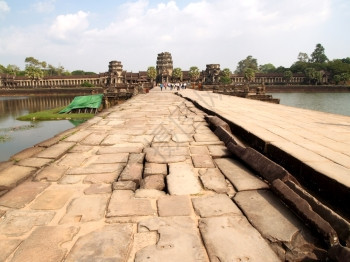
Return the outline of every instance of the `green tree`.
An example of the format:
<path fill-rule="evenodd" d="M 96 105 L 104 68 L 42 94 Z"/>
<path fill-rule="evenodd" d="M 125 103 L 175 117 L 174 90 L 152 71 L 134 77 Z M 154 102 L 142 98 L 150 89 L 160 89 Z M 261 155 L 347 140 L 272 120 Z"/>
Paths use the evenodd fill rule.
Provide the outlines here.
<path fill-rule="evenodd" d="M 2 65 L 0 63 L 0 73 L 6 73 L 6 68 Z"/>
<path fill-rule="evenodd" d="M 157 72 L 155 67 L 153 66 L 149 66 L 147 70 L 147 75 L 149 79 L 151 79 L 152 84 L 153 82 L 156 78 L 157 76 Z"/>
<path fill-rule="evenodd" d="M 190 67 L 189 71 L 189 75 L 192 81 L 196 81 L 199 78 L 200 74 L 199 68 L 195 66 L 191 66 L 193 67 Z"/>
<path fill-rule="evenodd" d="M 255 71 L 256 73 L 258 70 L 258 66 L 257 59 L 253 58 L 250 54 L 246 59 L 239 61 L 237 67 L 235 71 L 235 73 L 240 74 L 244 74 L 247 69 L 249 68 Z"/>
<path fill-rule="evenodd" d="M 259 67 L 259 71 L 263 73 L 270 73 L 275 72 L 276 68 L 273 64 L 269 63 L 268 64 L 260 65 Z"/>
<path fill-rule="evenodd" d="M 249 83 L 254 79 L 255 75 L 255 70 L 251 68 L 247 68 L 244 72 L 244 77 L 248 82 Z"/>
<path fill-rule="evenodd" d="M 325 50 L 323 46 L 321 44 L 317 44 L 315 49 L 311 55 L 311 57 L 310 62 L 315 63 L 324 63 L 328 61 L 328 59 L 326 55 L 325 54 Z"/>
<path fill-rule="evenodd" d="M 297 58 L 299 62 L 302 62 L 307 63 L 309 61 L 309 57 L 306 53 L 300 52 L 299 53 Z"/>
<path fill-rule="evenodd" d="M 316 70 L 313 68 L 309 68 L 311 67 L 305 69 L 305 75 L 307 80 L 309 84 L 314 83 L 317 78 L 316 74 Z"/>
<path fill-rule="evenodd" d="M 223 84 L 231 84 L 232 80 L 231 79 L 231 75 L 232 73 L 229 68 L 224 68 L 221 72 L 221 76 L 219 82 Z"/>
<path fill-rule="evenodd" d="M 335 75 L 334 74 L 333 79 L 336 85 L 338 85 L 341 81 L 341 76 L 339 75 Z"/>
<path fill-rule="evenodd" d="M 342 84 L 346 84 L 348 80 L 349 82 L 350 78 L 350 74 L 348 73 L 342 73 L 340 76 L 340 80 L 344 83 Z"/>
<path fill-rule="evenodd" d="M 293 76 L 293 75 L 292 71 L 288 70 L 284 72 L 283 75 L 283 79 L 288 83 L 290 82 Z"/>
<path fill-rule="evenodd" d="M 44 76 L 44 72 L 43 69 L 47 66 L 46 62 L 42 61 L 42 62 L 38 60 L 33 57 L 26 57 L 25 60 L 26 65 L 25 66 L 25 76 L 33 80 L 37 80 L 43 77 Z"/>
<path fill-rule="evenodd" d="M 183 73 L 181 69 L 182 68 L 174 68 L 173 72 L 172 73 L 172 77 L 174 80 L 178 80 L 182 81 Z"/>

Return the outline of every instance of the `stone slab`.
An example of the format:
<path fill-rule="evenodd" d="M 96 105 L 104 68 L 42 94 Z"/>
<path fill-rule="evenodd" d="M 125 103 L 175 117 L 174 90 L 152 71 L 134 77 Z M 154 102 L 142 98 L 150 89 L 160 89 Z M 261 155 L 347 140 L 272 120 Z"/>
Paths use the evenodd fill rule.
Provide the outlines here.
<path fill-rule="evenodd" d="M 249 170 L 237 161 L 227 158 L 220 158 L 214 160 L 216 164 L 220 170 L 225 176 L 234 186 L 238 191 L 246 190 L 261 189 L 265 189 L 269 186 L 263 181 L 257 177 Z"/>
<path fill-rule="evenodd" d="M 75 199 L 68 205 L 66 213 L 60 221 L 60 224 L 76 222 L 84 222 L 95 221 L 103 218 L 105 213 L 107 202 L 109 198 L 108 195 L 90 195 L 88 196 L 83 196 Z"/>
<path fill-rule="evenodd" d="M 82 165 L 86 160 L 89 157 L 83 152 L 79 152 L 75 153 L 68 153 L 63 157 L 59 160 L 58 165 L 61 166 L 74 167 L 78 167 Z"/>
<path fill-rule="evenodd" d="M 199 172 L 201 181 L 205 189 L 211 190 L 217 193 L 226 193 L 229 191 L 227 183 L 224 176 L 220 171 L 219 169 L 215 168 L 210 168 L 206 169 L 201 169 Z"/>
<path fill-rule="evenodd" d="M 3 239 L 1 240 L 0 251 L 0 261 L 5 261 L 8 257 L 19 245 L 22 241 L 23 240 L 18 239 Z"/>
<path fill-rule="evenodd" d="M 225 147 L 227 146 L 219 145 L 208 145 L 208 147 L 210 154 L 212 157 L 213 158 L 222 158 L 231 157 L 232 155 L 232 153 Z"/>
<path fill-rule="evenodd" d="M 111 173 L 93 174 L 88 175 L 83 179 L 84 183 L 100 184 L 103 183 L 107 184 L 111 184 L 117 180 L 122 169 L 121 169 L 119 173 L 117 172 Z M 71 175 L 67 176 L 70 177 Z"/>
<path fill-rule="evenodd" d="M 165 164 L 152 163 L 146 162 L 144 168 L 143 176 L 144 178 L 150 175 L 161 175 L 166 176 L 167 174 L 167 165 Z"/>
<path fill-rule="evenodd" d="M 33 180 L 36 181 L 47 181 L 51 182 L 58 181 L 65 173 L 68 169 L 68 167 L 63 166 L 59 166 L 55 164 L 48 165 L 50 166 L 45 167 L 39 171 Z"/>
<path fill-rule="evenodd" d="M 85 138 L 92 133 L 91 131 L 79 130 L 79 131 L 75 133 L 64 139 L 65 142 L 79 142 Z"/>
<path fill-rule="evenodd" d="M 115 154 L 110 154 L 96 155 L 88 159 L 89 163 L 94 164 L 104 164 L 123 163 L 128 163 L 129 153 L 113 153 Z"/>
<path fill-rule="evenodd" d="M 113 182 L 113 190 L 130 190 L 135 191 L 136 189 L 136 183 L 132 181 L 116 181 L 118 182 Z"/>
<path fill-rule="evenodd" d="M 39 197 L 37 197 L 31 205 L 30 208 L 36 210 L 56 210 L 62 208 L 73 195 L 75 191 L 69 190 L 67 190 L 62 188 L 62 189 L 51 190 L 47 190 L 42 193 Z"/>
<path fill-rule="evenodd" d="M 13 165 L 8 167 L 1 171 L 0 172 L 0 190 L 4 190 L 13 188 L 14 187 L 24 180 L 32 175 L 33 175 L 36 170 L 35 168 L 18 166 L 17 165 Z"/>
<path fill-rule="evenodd" d="M 135 198 L 142 198 L 157 199 L 166 195 L 167 194 L 163 191 L 161 191 L 154 189 L 137 189 L 135 192 Z"/>
<path fill-rule="evenodd" d="M 145 146 L 141 143 L 119 143 L 112 146 L 108 146 L 102 147 L 97 151 L 97 154 L 104 154 L 123 153 L 141 153 L 144 147 Z"/>
<path fill-rule="evenodd" d="M 112 192 L 112 188 L 111 184 L 92 184 L 91 186 L 84 190 L 84 194 L 88 195 L 99 194 L 103 194 L 110 193 Z"/>
<path fill-rule="evenodd" d="M 34 200 L 37 195 L 41 193 L 44 189 L 48 187 L 50 184 L 45 182 L 36 182 L 26 181 L 15 188 L 0 198 L 0 205 L 12 208 L 21 208 L 25 206 L 29 203 Z"/>
<path fill-rule="evenodd" d="M 193 138 L 191 134 L 185 134 L 177 133 L 172 135 L 172 140 L 175 142 L 179 143 L 188 142 L 192 142 L 193 140 Z"/>
<path fill-rule="evenodd" d="M 192 165 L 185 163 L 173 163 L 169 165 L 169 174 L 166 178 L 168 190 L 169 194 L 173 195 L 177 195 L 198 194 L 202 189 L 198 177 L 195 175 L 194 170 Z"/>
<path fill-rule="evenodd" d="M 153 208 L 150 200 L 148 199 L 134 198 L 132 191 L 124 190 L 115 190 L 112 194 L 108 207 L 106 217 L 117 217 L 140 216 L 152 216 L 156 215 L 157 211 Z"/>
<path fill-rule="evenodd" d="M 195 261 L 202 262 L 210 262 L 202 243 L 195 221 L 188 217 L 174 217 L 162 218 L 156 217 L 141 221 L 138 225 L 139 232 L 157 231 L 159 239 L 156 245 L 151 245 L 144 248 L 137 252 L 135 258 L 135 262 L 158 261 L 163 261 L 176 262 L 174 261 L 189 262 Z"/>
<path fill-rule="evenodd" d="M 195 134 L 194 137 L 195 141 L 198 142 L 216 142 L 220 141 L 218 137 L 214 134 L 213 133 L 211 134 Z"/>
<path fill-rule="evenodd" d="M 82 140 L 79 142 L 83 145 L 100 145 L 103 140 L 104 140 L 107 135 L 106 133 L 102 133 L 94 132 L 92 133 Z"/>
<path fill-rule="evenodd" d="M 133 164 L 135 163 L 142 164 L 144 163 L 145 153 L 130 153 L 129 156 L 128 160 L 128 164 Z"/>
<path fill-rule="evenodd" d="M 58 184 L 76 184 L 81 182 L 85 176 L 79 175 L 65 175 L 67 176 L 63 176 L 58 182 Z M 105 175 L 104 173 L 103 175 Z"/>
<path fill-rule="evenodd" d="M 0 222 L 0 235 L 4 235 L 13 237 L 16 236 L 20 236 L 30 231 L 33 227 L 38 226 L 43 226 L 49 223 L 53 218 L 56 212 L 50 211 L 45 211 L 23 210 L 14 210 L 12 211 L 8 211 L 4 216 Z"/>
<path fill-rule="evenodd" d="M 210 154 L 207 146 L 191 146 L 190 149 L 191 154 L 202 155 L 208 155 Z"/>
<path fill-rule="evenodd" d="M 76 144 L 73 142 L 60 142 L 60 143 L 53 145 L 47 148 L 36 155 L 37 157 L 46 158 L 57 159 L 64 155 L 64 154 L 71 148 Z"/>
<path fill-rule="evenodd" d="M 215 166 L 212 159 L 210 155 L 205 155 L 205 154 L 203 155 L 193 155 L 191 156 L 193 163 L 194 167 L 197 168 L 215 168 Z"/>
<path fill-rule="evenodd" d="M 155 148 L 153 147 L 151 148 L 147 148 L 144 150 L 146 154 L 146 160 L 147 162 L 160 163 L 166 164 L 167 163 L 172 163 L 185 161 L 187 156 L 188 156 L 188 149 L 185 147 L 159 147 Z"/>
<path fill-rule="evenodd" d="M 16 262 L 28 261 L 47 262 L 51 262 L 62 261 L 66 255 L 67 249 L 62 247 L 62 244 L 72 240 L 79 230 L 79 228 L 71 226 L 71 227 L 54 226 L 50 227 L 46 226 L 44 227 L 40 227 L 35 230 L 19 247 L 11 261 Z"/>
<path fill-rule="evenodd" d="M 112 164 L 92 164 L 87 166 L 81 167 L 77 167 L 69 169 L 67 172 L 68 175 L 83 175 L 92 174 L 111 173 L 120 173 L 123 168 L 124 168 L 125 164 L 121 163 L 116 163 Z"/>
<path fill-rule="evenodd" d="M 159 198 L 157 202 L 159 216 L 163 217 L 176 216 L 189 216 L 193 213 L 192 204 L 189 196 L 168 196 L 160 198 Z"/>
<path fill-rule="evenodd" d="M 226 194 L 216 194 L 212 196 L 211 196 L 195 198 L 191 199 L 195 210 L 198 215 L 203 218 L 207 217 L 222 216 L 227 216 L 242 215 L 242 212 L 240 210 Z"/>
<path fill-rule="evenodd" d="M 123 142 L 127 142 L 130 137 L 129 135 L 121 134 L 111 134 L 113 135 L 109 135 L 103 140 L 104 141 L 100 144 L 105 146 L 108 145 L 114 145 Z"/>
<path fill-rule="evenodd" d="M 85 261 L 108 261 L 123 262 L 127 260 L 128 253 L 130 249 L 132 244 L 133 234 L 133 228 L 132 224 L 118 224 L 114 225 L 107 225 L 90 233 L 80 237 L 75 244 L 69 253 L 65 260 L 66 262 Z"/>
<path fill-rule="evenodd" d="M 164 176 L 162 175 L 148 175 L 150 176 L 146 176 L 143 180 L 142 178 L 140 188 L 145 189 L 154 189 L 162 191 L 165 187 Z"/>
<path fill-rule="evenodd" d="M 204 241 L 209 257 L 211 261 L 262 261 L 260 260 L 274 262 L 281 261 L 278 257 L 272 250 L 256 229 L 250 225 L 246 218 L 242 216 L 225 216 L 221 217 L 213 217 L 200 219 L 199 224 L 200 231 Z"/>
<path fill-rule="evenodd" d="M 142 177 L 143 169 L 143 165 L 141 164 L 136 163 L 132 164 L 129 164 L 125 167 L 120 176 L 118 180 L 121 181 L 132 181 L 136 183 L 137 187 L 139 187 Z"/>
<path fill-rule="evenodd" d="M 32 158 L 28 158 L 20 160 L 17 164 L 17 165 L 22 166 L 38 168 L 40 168 L 47 165 L 53 161 L 50 159 L 41 158 L 31 157 Z"/>

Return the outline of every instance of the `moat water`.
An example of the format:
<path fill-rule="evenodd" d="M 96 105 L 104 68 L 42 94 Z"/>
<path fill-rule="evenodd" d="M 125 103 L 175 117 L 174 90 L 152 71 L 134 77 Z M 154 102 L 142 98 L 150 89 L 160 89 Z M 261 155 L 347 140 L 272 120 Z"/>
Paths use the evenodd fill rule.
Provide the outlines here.
<path fill-rule="evenodd" d="M 67 105 L 71 102 L 74 96 L 31 96 L 29 97 L 0 97 L 0 137 L 6 137 L 5 142 L 0 138 L 0 162 L 8 160 L 13 155 L 21 151 L 53 136 L 59 133 L 75 126 L 80 123 L 68 120 L 52 121 L 20 121 L 16 120 L 17 117 L 26 114 Z M 270 93 L 275 98 L 280 98 L 280 104 L 285 105 L 302 108 L 350 116 L 350 93 Z"/>
<path fill-rule="evenodd" d="M 75 96 L 42 96 L 34 97 L 30 96 L 28 97 L 0 97 L 0 162 L 8 160 L 13 155 L 40 142 L 52 137 L 57 134 L 73 127 L 79 123 L 67 120 L 53 121 L 20 121 L 15 119 L 18 117 L 30 113 L 54 108 L 68 105 Z"/>

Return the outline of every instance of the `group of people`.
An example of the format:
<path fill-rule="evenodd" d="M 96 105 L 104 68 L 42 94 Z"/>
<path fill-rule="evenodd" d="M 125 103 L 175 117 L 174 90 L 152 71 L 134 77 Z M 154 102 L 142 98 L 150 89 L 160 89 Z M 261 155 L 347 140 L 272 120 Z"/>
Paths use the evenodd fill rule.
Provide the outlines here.
<path fill-rule="evenodd" d="M 160 83 L 159 85 L 162 92 L 163 88 L 166 90 L 168 87 L 170 91 L 175 90 L 179 91 L 181 89 L 186 89 L 187 85 L 187 83 Z"/>

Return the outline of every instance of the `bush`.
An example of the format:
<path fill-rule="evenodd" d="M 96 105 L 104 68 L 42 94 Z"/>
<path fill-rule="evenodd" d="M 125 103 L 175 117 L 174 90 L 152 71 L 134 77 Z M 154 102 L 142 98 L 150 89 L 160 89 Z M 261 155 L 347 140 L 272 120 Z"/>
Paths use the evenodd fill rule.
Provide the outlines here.
<path fill-rule="evenodd" d="M 80 85 L 83 87 L 94 87 L 94 85 L 87 81 L 84 82 Z"/>

